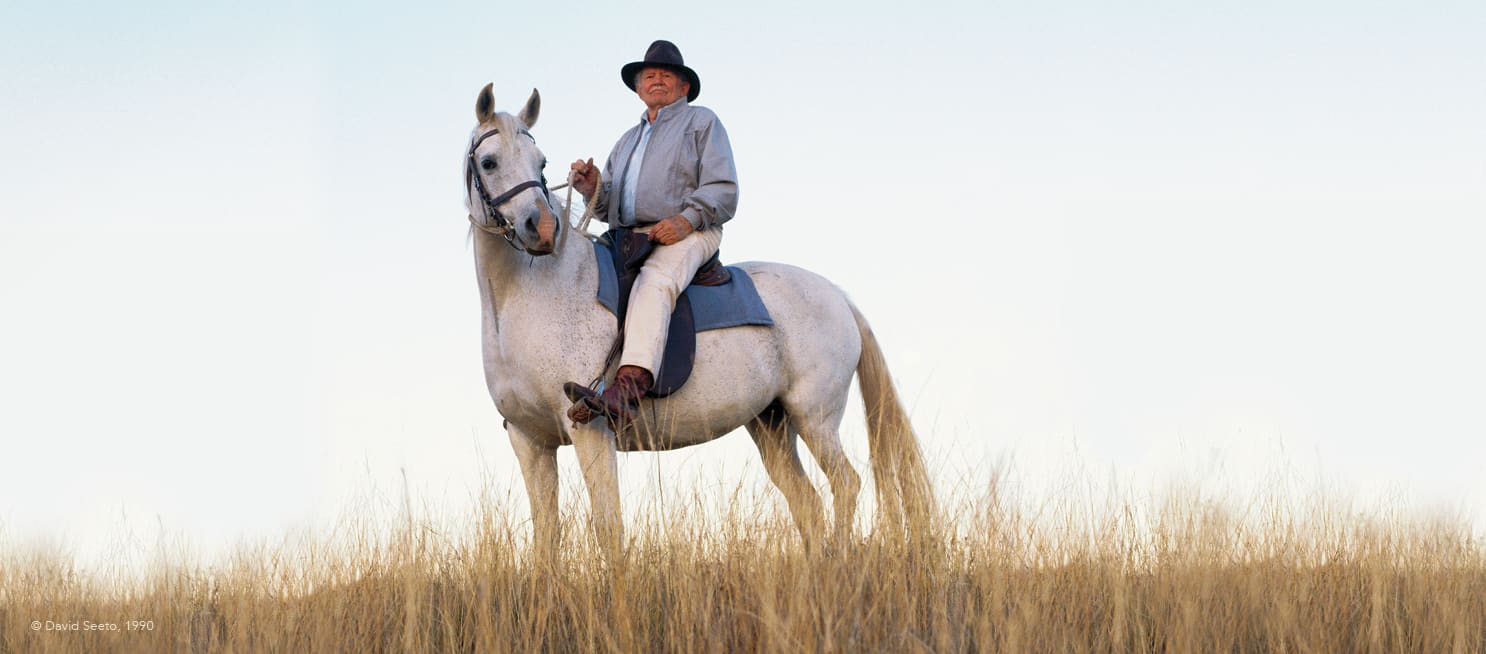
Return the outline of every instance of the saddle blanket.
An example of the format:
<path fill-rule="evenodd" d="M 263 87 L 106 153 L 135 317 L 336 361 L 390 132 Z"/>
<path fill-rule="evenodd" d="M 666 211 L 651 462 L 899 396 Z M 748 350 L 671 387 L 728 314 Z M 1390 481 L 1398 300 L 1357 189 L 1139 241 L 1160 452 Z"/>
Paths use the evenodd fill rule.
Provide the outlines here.
<path fill-rule="evenodd" d="M 683 293 L 690 299 L 696 332 L 744 325 L 773 326 L 772 319 L 748 273 L 734 266 L 727 266 L 732 280 L 720 286 L 689 286 Z M 597 299 L 609 311 L 617 316 L 618 280 L 610 247 L 602 242 L 595 242 L 594 247 L 599 273 Z"/>

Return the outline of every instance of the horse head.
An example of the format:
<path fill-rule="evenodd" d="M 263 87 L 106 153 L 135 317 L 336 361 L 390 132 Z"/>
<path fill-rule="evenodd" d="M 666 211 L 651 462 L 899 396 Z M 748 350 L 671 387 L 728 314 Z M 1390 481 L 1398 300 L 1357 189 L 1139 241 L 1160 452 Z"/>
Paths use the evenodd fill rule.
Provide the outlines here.
<path fill-rule="evenodd" d="M 466 158 L 466 204 L 472 225 L 483 231 L 503 237 L 513 248 L 537 256 L 550 254 L 555 250 L 560 230 L 551 208 L 549 193 L 543 171 L 546 161 L 529 130 L 537 120 L 541 99 L 535 88 L 517 117 L 495 111 L 491 85 L 487 84 L 480 92 L 476 105 L 477 124 L 471 135 Z"/>

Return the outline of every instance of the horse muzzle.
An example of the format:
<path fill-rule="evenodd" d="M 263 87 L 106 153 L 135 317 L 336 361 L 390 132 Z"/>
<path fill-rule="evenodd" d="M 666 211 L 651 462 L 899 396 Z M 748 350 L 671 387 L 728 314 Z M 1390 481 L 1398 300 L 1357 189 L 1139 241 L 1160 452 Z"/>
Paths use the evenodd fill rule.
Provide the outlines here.
<path fill-rule="evenodd" d="M 536 228 L 537 242 L 526 249 L 529 254 L 540 256 L 554 252 L 558 225 L 555 218 L 544 202 L 538 204 L 539 218 Z"/>

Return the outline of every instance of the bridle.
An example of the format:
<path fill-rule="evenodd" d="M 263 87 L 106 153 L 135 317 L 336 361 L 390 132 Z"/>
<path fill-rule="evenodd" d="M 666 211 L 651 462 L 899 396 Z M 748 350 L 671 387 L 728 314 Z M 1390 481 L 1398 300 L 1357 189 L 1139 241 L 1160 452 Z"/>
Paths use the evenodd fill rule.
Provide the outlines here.
<path fill-rule="evenodd" d="M 499 132 L 499 128 L 492 128 L 473 140 L 467 153 L 466 180 L 467 189 L 472 184 L 484 208 L 484 221 L 476 220 L 472 213 L 468 218 L 474 227 L 490 234 L 500 236 L 512 247 L 523 252 L 528 251 L 515 242 L 515 225 L 498 212 L 497 208 L 521 192 L 531 188 L 540 188 L 544 196 L 543 201 L 550 203 L 550 194 L 543 174 L 539 180 L 531 180 L 520 183 L 493 198 L 489 194 L 479 173 L 476 151 L 483 141 Z M 521 128 L 520 133 L 534 139 L 529 132 Z"/>

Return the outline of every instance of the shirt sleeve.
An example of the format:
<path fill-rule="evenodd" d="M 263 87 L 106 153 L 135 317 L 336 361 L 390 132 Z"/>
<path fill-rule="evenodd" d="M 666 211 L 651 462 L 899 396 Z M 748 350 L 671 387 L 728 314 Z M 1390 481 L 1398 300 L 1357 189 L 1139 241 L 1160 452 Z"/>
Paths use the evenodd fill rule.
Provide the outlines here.
<path fill-rule="evenodd" d="M 696 143 L 699 160 L 698 187 L 684 199 L 681 214 L 698 230 L 704 229 L 727 222 L 735 214 L 738 198 L 738 187 L 736 169 L 729 139 L 721 122 L 713 114 L 705 129 L 696 132 Z"/>

